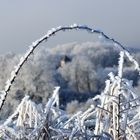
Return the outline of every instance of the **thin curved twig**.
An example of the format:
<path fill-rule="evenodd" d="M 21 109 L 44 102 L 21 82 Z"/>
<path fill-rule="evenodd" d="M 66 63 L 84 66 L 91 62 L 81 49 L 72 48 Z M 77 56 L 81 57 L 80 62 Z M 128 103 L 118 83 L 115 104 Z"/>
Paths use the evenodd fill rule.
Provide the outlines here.
<path fill-rule="evenodd" d="M 40 44 L 45 41 L 47 41 L 47 39 L 51 37 L 57 33 L 58 32 L 62 31 L 78 29 L 79 30 L 85 30 L 89 32 L 90 33 L 99 34 L 97 35 L 102 35 L 106 40 L 110 41 L 115 44 L 113 45 L 116 47 L 118 47 L 125 51 L 126 56 L 128 57 L 130 61 L 134 63 L 135 67 L 139 72 L 140 74 L 140 70 L 139 65 L 136 60 L 132 57 L 129 51 L 119 42 L 112 38 L 111 38 L 108 36 L 103 32 L 99 30 L 94 29 L 84 25 L 80 25 L 74 24 L 70 26 L 66 26 L 62 27 L 60 26 L 56 28 L 53 28 L 47 32 L 47 34 L 42 37 L 34 42 L 29 46 L 29 50 L 27 51 L 23 57 L 22 56 L 19 63 L 16 67 L 15 65 L 15 70 L 11 72 L 11 76 L 10 79 L 7 80 L 6 85 L 4 90 L 5 94 L 3 96 L 2 100 L 0 104 L 0 110 L 1 110 L 3 106 L 7 96 L 11 88 L 11 87 L 15 80 L 20 70 L 24 64 L 28 59 L 29 57 L 39 45 Z"/>

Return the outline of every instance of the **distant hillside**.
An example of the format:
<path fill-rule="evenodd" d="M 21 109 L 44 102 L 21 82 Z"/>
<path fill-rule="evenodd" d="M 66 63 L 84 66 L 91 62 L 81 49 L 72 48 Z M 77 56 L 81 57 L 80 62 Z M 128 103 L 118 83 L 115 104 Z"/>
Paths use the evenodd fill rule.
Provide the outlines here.
<path fill-rule="evenodd" d="M 52 92 L 55 86 L 61 86 L 60 93 L 60 102 L 62 107 L 64 108 L 68 105 L 66 104 L 76 100 L 79 102 L 86 102 L 90 98 L 98 94 L 103 90 L 104 86 L 104 82 L 107 77 L 109 72 L 113 72 L 116 73 L 118 64 L 119 51 L 110 45 L 103 43 L 88 42 L 80 44 L 74 43 L 59 45 L 52 48 L 42 47 L 37 50 L 30 58 L 28 62 L 24 65 L 17 78 L 13 87 L 9 94 L 4 108 L 7 108 L 3 112 L 0 118 L 7 116 L 12 112 L 12 108 L 14 109 L 26 93 L 37 103 L 46 102 L 48 98 Z M 7 54 L 0 57 L 0 88 L 3 89 L 5 82 L 9 77 L 10 73 L 18 62 L 21 55 L 11 54 Z M 139 86 L 139 80 L 138 73 L 131 70 L 130 64 L 126 61 L 126 65 L 124 71 L 124 77 L 126 77 L 130 80 L 134 81 L 133 85 L 136 87 Z M 133 53 L 137 52 L 136 58 L 140 61 L 139 49 L 130 48 Z"/>

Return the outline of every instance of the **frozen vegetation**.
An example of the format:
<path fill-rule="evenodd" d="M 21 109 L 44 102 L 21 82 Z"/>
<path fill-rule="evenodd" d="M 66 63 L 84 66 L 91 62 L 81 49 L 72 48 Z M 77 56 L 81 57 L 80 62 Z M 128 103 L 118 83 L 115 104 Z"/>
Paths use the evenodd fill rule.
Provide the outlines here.
<path fill-rule="evenodd" d="M 140 52 L 136 52 L 132 54 L 128 51 L 118 42 L 107 36 L 101 31 L 92 29 L 88 27 L 74 24 L 73 26 L 53 28 L 44 36 L 38 40 L 32 43 L 25 55 L 21 55 L 9 54 L 0 56 L 0 88 L 3 89 L 0 94 L 0 103 L 1 113 L 0 117 L 1 121 L 0 130 L 0 138 L 4 140 L 11 139 L 21 139 L 34 140 L 38 139 L 43 140 L 69 140 L 67 139 L 74 140 L 78 139 L 85 140 L 126 140 L 124 139 L 136 140 L 140 139 L 140 101 L 139 92 L 140 88 L 139 75 L 140 70 L 139 66 L 140 58 Z M 96 34 L 105 39 L 101 42 L 89 42 L 80 44 L 76 43 L 73 43 L 61 45 L 51 48 L 43 47 L 34 52 L 34 51 L 39 44 L 58 32 L 58 31 L 73 30 L 86 30 L 92 34 Z M 12 67 L 16 64 L 14 71 Z"/>

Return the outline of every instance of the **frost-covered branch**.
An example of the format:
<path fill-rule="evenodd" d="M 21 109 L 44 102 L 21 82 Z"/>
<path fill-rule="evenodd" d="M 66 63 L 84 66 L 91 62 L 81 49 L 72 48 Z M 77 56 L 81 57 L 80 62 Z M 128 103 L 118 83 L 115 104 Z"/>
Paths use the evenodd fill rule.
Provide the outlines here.
<path fill-rule="evenodd" d="M 15 65 L 15 71 L 14 69 L 11 73 L 11 77 L 7 80 L 4 91 L 5 92 L 2 96 L 4 97 L 2 99 L 1 97 L 0 104 L 0 111 L 6 99 L 7 95 L 10 90 L 12 85 L 15 80 L 15 79 L 17 76 L 17 75 L 22 67 L 29 57 L 39 45 L 40 44 L 45 41 L 46 41 L 51 37 L 57 33 L 61 31 L 74 30 L 74 29 L 81 30 L 85 30 L 89 32 L 89 33 L 96 34 L 103 36 L 106 40 L 111 41 L 114 45 L 115 46 L 121 48 L 127 56 L 131 62 L 133 62 L 135 66 L 135 69 L 139 71 L 140 72 L 139 64 L 137 62 L 125 47 L 120 43 L 114 39 L 109 37 L 110 36 L 108 36 L 103 32 L 99 30 L 88 27 L 89 26 L 81 25 L 74 24 L 70 26 L 60 26 L 56 28 L 53 28 L 47 32 L 47 34 L 42 37 L 34 42 L 29 46 L 29 50 L 27 51 L 23 57 L 22 56 L 19 63 L 16 67 Z"/>

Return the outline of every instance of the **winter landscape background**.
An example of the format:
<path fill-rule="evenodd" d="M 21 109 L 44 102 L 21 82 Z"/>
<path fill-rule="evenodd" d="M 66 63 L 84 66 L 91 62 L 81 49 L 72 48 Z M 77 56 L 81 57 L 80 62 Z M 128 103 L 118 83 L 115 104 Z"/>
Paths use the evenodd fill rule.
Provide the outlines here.
<path fill-rule="evenodd" d="M 72 43 L 60 45 L 55 46 L 51 48 L 44 47 L 38 48 L 23 67 L 20 72 L 9 94 L 5 104 L 1 113 L 0 119 L 7 118 L 15 109 L 25 95 L 29 95 L 33 101 L 35 101 L 37 104 L 42 103 L 46 103 L 48 99 L 53 91 L 55 86 L 60 86 L 60 107 L 65 110 L 69 113 L 73 113 L 83 108 L 84 109 L 89 107 L 90 103 L 90 99 L 103 91 L 105 85 L 105 81 L 108 77 L 109 72 L 117 73 L 118 60 L 119 56 L 119 50 L 115 49 L 113 45 L 108 45 L 107 42 L 86 42 L 80 44 L 76 43 Z M 10 77 L 10 73 L 15 65 L 19 62 L 19 58 L 23 55 L 21 54 L 8 53 L 10 54 L 0 55 L 0 87 L 2 90 L 5 85 L 6 80 Z M 140 90 L 140 83 L 138 74 L 131 66 L 126 59 L 124 70 L 124 77 L 130 80 L 133 80 L 133 84 L 136 90 Z M 140 63 L 140 53 L 139 49 L 132 48 L 134 49 L 128 48 L 133 54 L 138 62 Z"/>

